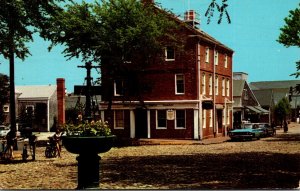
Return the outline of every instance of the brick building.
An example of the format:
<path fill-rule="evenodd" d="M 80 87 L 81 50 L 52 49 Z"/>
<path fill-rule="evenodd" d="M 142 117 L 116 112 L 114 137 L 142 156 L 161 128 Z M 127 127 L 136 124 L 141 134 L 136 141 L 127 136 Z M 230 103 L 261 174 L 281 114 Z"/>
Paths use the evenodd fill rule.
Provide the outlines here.
<path fill-rule="evenodd" d="M 120 137 L 135 138 L 163 138 L 186 139 L 201 139 L 226 135 L 227 130 L 232 127 L 232 57 L 234 51 L 196 27 L 198 22 L 194 11 L 187 11 L 183 20 L 175 16 L 169 17 L 178 23 L 177 35 L 184 40 L 184 50 L 179 53 L 174 47 L 165 47 L 165 57 L 163 61 L 150 64 L 143 71 L 142 78 L 137 79 L 139 83 L 147 87 L 148 91 L 142 92 L 140 97 L 142 100 L 135 99 L 134 97 L 124 98 L 124 89 L 126 89 L 126 79 L 116 79 L 112 85 L 104 81 L 109 77 L 102 69 L 102 80 L 103 90 L 110 90 L 108 86 L 112 86 L 113 96 L 111 109 L 112 111 L 111 118 L 108 118 L 108 100 L 105 95 L 100 105 L 101 117 L 108 121 L 114 134 Z"/>

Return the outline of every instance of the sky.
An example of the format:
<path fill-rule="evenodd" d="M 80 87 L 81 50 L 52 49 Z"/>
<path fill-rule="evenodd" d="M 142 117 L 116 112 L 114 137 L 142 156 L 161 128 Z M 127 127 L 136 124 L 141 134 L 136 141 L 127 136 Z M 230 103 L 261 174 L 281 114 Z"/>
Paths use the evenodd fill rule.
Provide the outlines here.
<path fill-rule="evenodd" d="M 299 4 L 300 0 L 228 0 L 228 10 L 232 23 L 228 24 L 225 16 L 221 24 L 217 24 L 218 12 L 215 11 L 214 16 L 210 24 L 207 24 L 207 19 L 204 15 L 211 1 L 212 0 L 155 0 L 155 2 L 160 4 L 164 8 L 170 10 L 177 15 L 183 15 L 186 10 L 195 10 L 200 16 L 201 22 L 199 28 L 227 46 L 234 50 L 233 63 L 233 72 L 248 72 L 248 82 L 263 81 L 286 80 L 293 80 L 297 79 L 289 74 L 296 72 L 296 67 L 295 62 L 300 59 L 300 49 L 296 47 L 291 47 L 287 48 L 277 42 L 278 37 L 280 33 L 280 28 L 284 26 L 284 18 L 288 16 L 290 10 L 294 10 Z M 76 67 L 83 64 L 80 59 L 67 60 L 61 52 L 64 50 L 64 46 L 57 46 L 49 53 L 47 48 L 51 44 L 35 35 L 34 42 L 28 44 L 32 56 L 30 56 L 24 61 L 17 59 L 15 61 L 15 85 L 41 85 L 56 84 L 56 78 L 65 78 L 67 91 L 70 93 L 74 91 L 74 85 L 84 85 L 85 82 L 86 70 Z M 8 60 L 5 60 L 0 54 L 0 72 L 9 75 L 9 67 Z M 95 79 L 99 77 L 99 73 L 93 69 L 92 75 Z M 221 4 L 222 0 L 216 0 L 216 2 Z M 85 0 L 88 2 L 94 2 L 94 0 Z"/>

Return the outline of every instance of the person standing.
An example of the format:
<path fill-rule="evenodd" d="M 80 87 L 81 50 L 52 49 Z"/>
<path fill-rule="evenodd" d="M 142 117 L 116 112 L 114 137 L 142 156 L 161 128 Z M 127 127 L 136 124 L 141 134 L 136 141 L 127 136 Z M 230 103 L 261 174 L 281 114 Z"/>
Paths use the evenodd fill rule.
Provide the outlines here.
<path fill-rule="evenodd" d="M 62 146 L 61 133 L 59 128 L 57 128 L 55 133 L 53 137 L 56 145 L 56 148 L 58 155 L 57 155 L 60 159 L 61 157 L 61 148 Z"/>
<path fill-rule="evenodd" d="M 16 137 L 16 132 L 11 130 L 7 133 L 6 137 L 7 143 L 8 153 L 10 157 L 10 159 L 13 159 L 14 158 L 13 147 L 15 143 Z"/>

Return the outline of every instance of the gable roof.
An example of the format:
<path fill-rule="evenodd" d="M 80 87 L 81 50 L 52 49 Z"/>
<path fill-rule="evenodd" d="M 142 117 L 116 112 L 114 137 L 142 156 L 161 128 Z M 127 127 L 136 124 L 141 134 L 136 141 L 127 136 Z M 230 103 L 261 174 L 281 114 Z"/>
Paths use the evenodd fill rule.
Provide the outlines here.
<path fill-rule="evenodd" d="M 294 87 L 298 84 L 300 84 L 300 80 L 287 80 L 285 81 L 266 81 L 256 82 L 252 82 L 249 84 L 252 90 L 269 89 L 277 89 L 288 88 L 288 90 L 291 86 Z"/>
<path fill-rule="evenodd" d="M 234 96 L 238 97 L 242 96 L 242 93 L 244 89 L 245 83 L 247 81 L 243 80 L 233 80 L 233 96 L 236 97 Z"/>
<path fill-rule="evenodd" d="M 20 99 L 48 99 L 56 92 L 57 88 L 57 86 L 55 85 L 36 85 L 32 86 L 16 86 L 16 92 L 20 93 L 20 96 L 17 98 Z"/>

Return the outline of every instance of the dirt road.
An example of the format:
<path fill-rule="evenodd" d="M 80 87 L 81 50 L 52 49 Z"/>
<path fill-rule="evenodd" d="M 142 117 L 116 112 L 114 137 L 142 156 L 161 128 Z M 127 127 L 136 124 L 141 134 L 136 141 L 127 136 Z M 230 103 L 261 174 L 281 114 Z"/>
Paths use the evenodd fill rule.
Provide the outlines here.
<path fill-rule="evenodd" d="M 105 154 L 101 154 L 102 159 L 100 169 L 101 189 L 249 189 L 273 188 L 290 189 L 299 187 L 300 173 L 300 125 L 291 124 L 288 133 L 284 133 L 279 129 L 275 137 L 264 138 L 257 141 L 235 142 L 227 142 L 218 144 L 200 145 L 152 145 L 132 147 L 114 148 Z M 17 160 L 12 163 L 0 163 L 0 189 L 74 189 L 77 185 L 77 166 L 76 155 L 71 154 L 63 149 L 62 158 L 48 159 L 44 157 L 44 147 L 38 147 L 37 152 L 36 161 L 32 162 L 23 163 Z"/>

